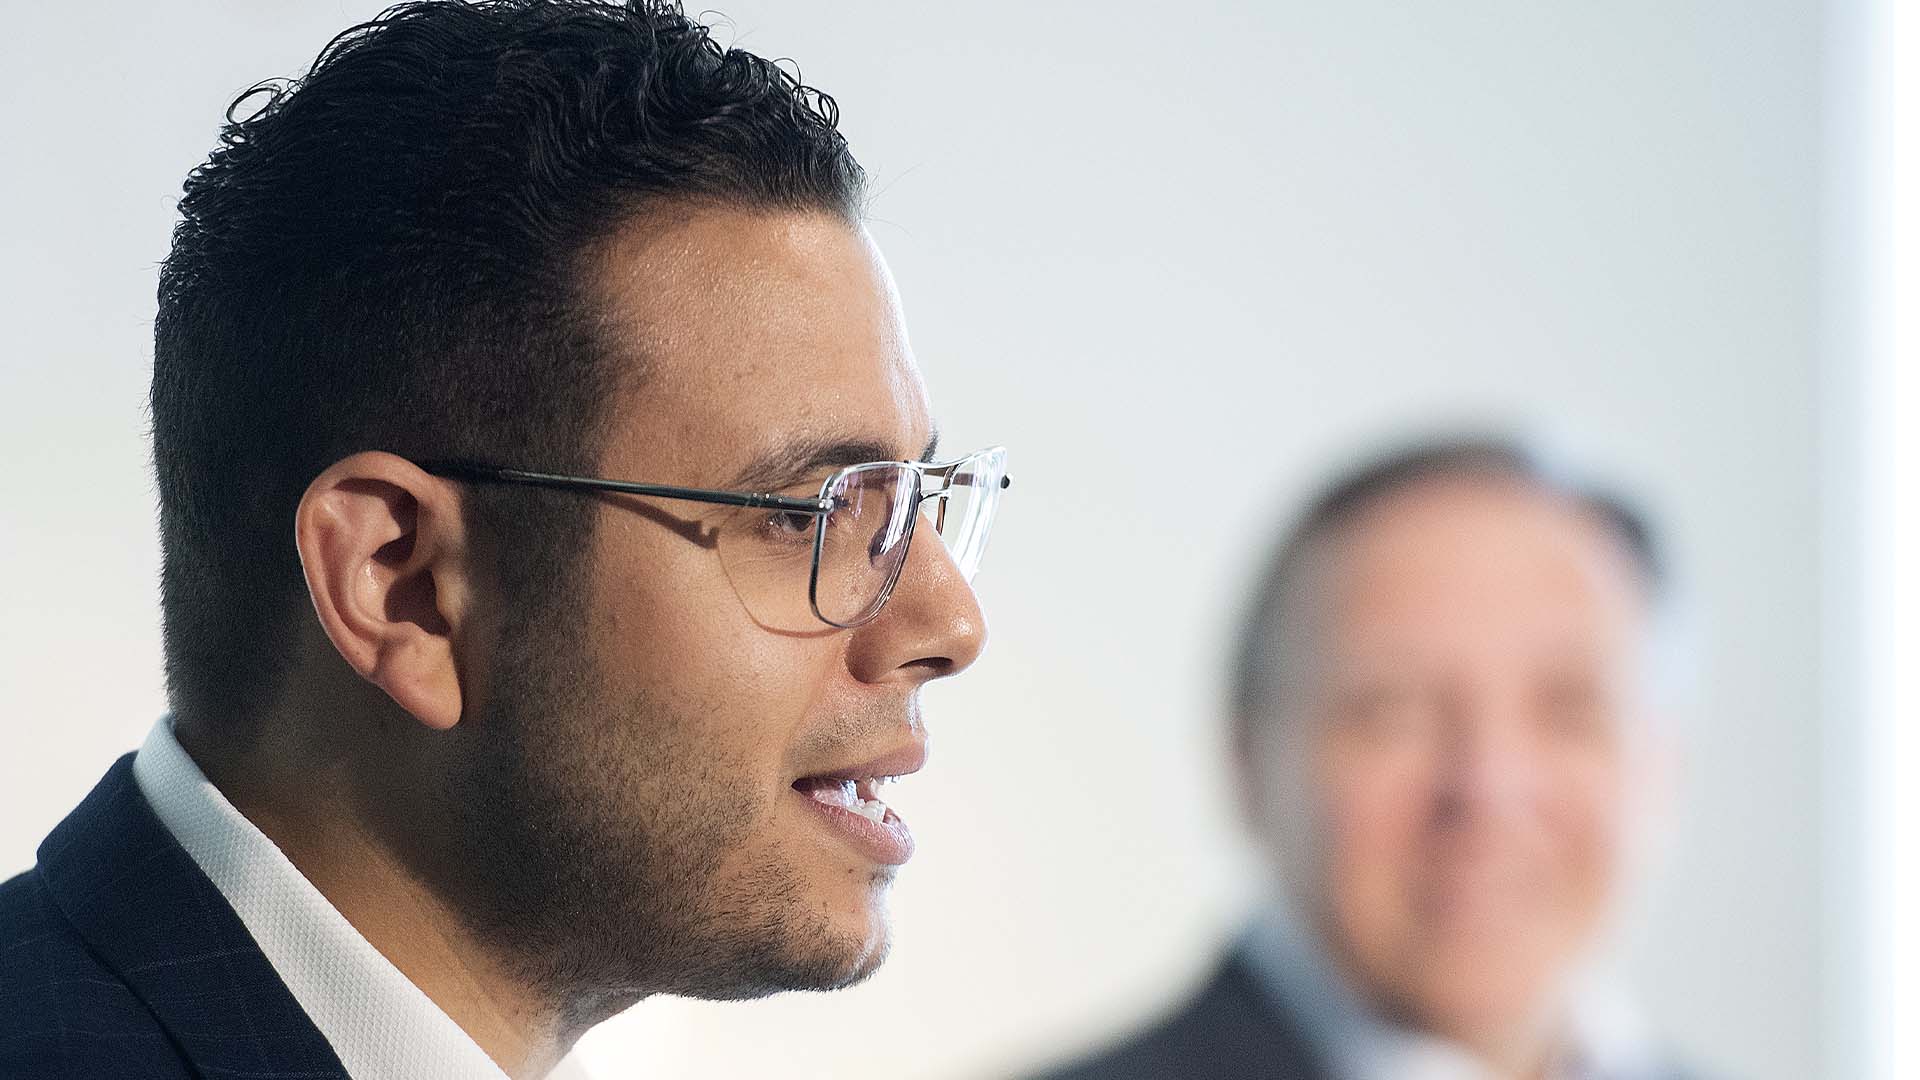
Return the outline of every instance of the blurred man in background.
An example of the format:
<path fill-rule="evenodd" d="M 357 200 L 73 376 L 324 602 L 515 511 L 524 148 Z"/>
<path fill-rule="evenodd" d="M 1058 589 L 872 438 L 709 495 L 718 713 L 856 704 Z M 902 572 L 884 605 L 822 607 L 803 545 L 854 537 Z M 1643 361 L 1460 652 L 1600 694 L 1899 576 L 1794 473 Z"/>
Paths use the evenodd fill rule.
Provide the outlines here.
<path fill-rule="evenodd" d="M 1255 838 L 1277 872 L 1278 894 L 1196 998 L 1167 1019 L 1098 1058 L 1058 1074 L 1060 1080 L 1180 1077 L 1358 1080 L 1621 1080 L 1679 1076 L 1622 1000 L 1592 975 L 1590 962 L 1633 883 L 1670 783 L 1673 748 L 1653 690 L 1666 575 L 1648 523 L 1623 502 L 1554 474 L 1522 448 L 1495 439 L 1422 444 L 1358 470 L 1326 490 L 1281 540 L 1251 607 L 1234 676 L 1233 749 L 1240 795 Z"/>

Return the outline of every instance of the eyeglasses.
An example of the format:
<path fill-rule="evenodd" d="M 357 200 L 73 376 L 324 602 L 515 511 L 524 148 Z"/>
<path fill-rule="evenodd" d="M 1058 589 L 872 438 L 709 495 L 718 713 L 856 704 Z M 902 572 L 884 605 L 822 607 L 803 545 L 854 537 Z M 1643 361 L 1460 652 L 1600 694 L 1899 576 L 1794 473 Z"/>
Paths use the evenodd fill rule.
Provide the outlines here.
<path fill-rule="evenodd" d="M 712 530 L 712 542 L 736 591 L 754 618 L 774 628 L 797 629 L 815 619 L 837 628 L 855 628 L 875 619 L 899 580 L 918 519 L 927 515 L 966 582 L 976 574 L 1002 492 L 1009 487 L 1005 448 L 993 446 L 945 463 L 871 462 L 844 467 L 828 477 L 815 497 L 693 488 L 541 473 L 464 460 L 421 461 L 420 468 L 431 474 L 470 483 L 514 484 L 573 491 L 608 492 L 697 502 L 734 508 Z M 799 588 L 804 566 L 806 588 Z"/>

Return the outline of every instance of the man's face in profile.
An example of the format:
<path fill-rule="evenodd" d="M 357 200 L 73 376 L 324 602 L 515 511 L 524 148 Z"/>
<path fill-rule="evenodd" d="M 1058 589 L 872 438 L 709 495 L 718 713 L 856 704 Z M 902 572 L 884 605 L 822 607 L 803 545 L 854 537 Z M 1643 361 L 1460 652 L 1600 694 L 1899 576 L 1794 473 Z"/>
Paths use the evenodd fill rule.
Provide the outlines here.
<path fill-rule="evenodd" d="M 1458 1038 L 1477 1039 L 1545 1020 L 1554 990 L 1602 934 L 1632 852 L 1639 798 L 1655 758 L 1643 694 L 1648 593 L 1625 549 L 1601 524 L 1564 501 L 1513 483 L 1444 479 L 1420 484 L 1389 497 L 1319 541 L 1298 600 L 1300 655 L 1291 658 L 1296 690 L 1258 750 L 1253 781 L 1278 792 L 1262 825 L 1281 856 L 1290 892 L 1342 969 L 1370 999 L 1403 1021 Z"/>
<path fill-rule="evenodd" d="M 467 887 L 484 923 L 572 985 L 724 997 L 843 985 L 871 973 L 888 948 L 884 893 L 910 846 L 890 819 L 879 825 L 809 794 L 853 779 L 866 797 L 879 779 L 916 770 L 926 750 L 916 693 L 926 681 L 964 669 L 980 652 L 985 628 L 972 594 L 929 525 L 917 531 L 896 591 L 875 620 L 850 631 L 817 623 L 768 625 L 719 549 L 747 530 L 783 527 L 768 511 L 607 495 L 580 566 L 578 594 L 533 613 L 502 612 L 476 715 L 489 740 L 458 766 L 473 794 L 459 827 L 483 853 Z M 632 369 L 605 445 L 601 476 L 672 485 L 813 495 L 836 466 L 873 459 L 921 459 L 935 433 L 888 272 L 863 231 L 824 214 L 667 208 L 629 223 L 591 262 L 608 338 Z M 805 562 L 789 587 L 805 596 Z"/>

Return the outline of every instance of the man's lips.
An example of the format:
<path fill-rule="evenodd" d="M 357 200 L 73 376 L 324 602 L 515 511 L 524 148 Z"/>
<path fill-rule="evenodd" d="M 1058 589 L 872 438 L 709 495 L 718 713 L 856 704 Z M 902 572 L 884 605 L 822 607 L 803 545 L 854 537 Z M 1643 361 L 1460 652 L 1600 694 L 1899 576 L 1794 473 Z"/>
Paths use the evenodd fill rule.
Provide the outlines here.
<path fill-rule="evenodd" d="M 904 821 L 880 799 L 881 788 L 899 777 L 916 772 L 925 765 L 927 750 L 924 740 L 916 740 L 880 756 L 858 764 L 836 767 L 795 780 L 791 787 L 819 815 L 828 829 L 872 860 L 883 865 L 902 865 L 912 856 L 913 839 Z"/>
<path fill-rule="evenodd" d="M 914 739 L 884 754 L 862 763 L 826 769 L 802 779 L 822 778 L 859 780 L 882 777 L 899 777 L 912 774 L 924 767 L 928 754 L 928 747 L 925 739 Z"/>

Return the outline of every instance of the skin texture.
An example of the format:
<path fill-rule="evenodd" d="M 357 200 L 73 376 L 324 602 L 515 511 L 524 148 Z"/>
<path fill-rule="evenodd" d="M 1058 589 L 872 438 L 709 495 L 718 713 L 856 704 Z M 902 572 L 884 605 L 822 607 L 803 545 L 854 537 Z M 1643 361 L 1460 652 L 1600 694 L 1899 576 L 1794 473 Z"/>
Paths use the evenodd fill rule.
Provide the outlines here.
<path fill-rule="evenodd" d="M 181 740 L 221 789 L 369 939 L 515 1077 L 544 1075 L 588 1026 L 654 992 L 724 998 L 845 985 L 872 973 L 888 949 L 885 893 L 894 874 L 830 830 L 792 783 L 926 744 L 917 695 L 926 682 L 964 670 L 983 648 L 985 627 L 973 594 L 930 529 L 916 534 L 899 586 L 877 619 L 855 630 L 772 628 L 757 621 L 719 560 L 717 539 L 740 527 L 739 511 L 656 499 L 601 497 L 588 549 L 541 604 L 501 603 L 486 568 L 504 551 L 466 527 L 462 503 L 489 493 L 430 476 L 391 454 L 359 453 L 336 464 L 309 487 L 295 529 L 314 609 L 297 675 L 261 718 L 261 740 L 239 752 L 182 727 Z M 600 476 L 708 488 L 761 487 L 742 474 L 757 459 L 791 464 L 800 448 L 857 441 L 892 459 L 920 458 L 934 431 L 889 274 L 864 231 L 829 216 L 686 206 L 636 219 L 592 254 L 589 270 L 611 340 L 632 365 L 600 464 Z M 831 463 L 792 477 L 791 491 L 818 489 Z"/>
<path fill-rule="evenodd" d="M 1243 761 L 1260 839 L 1279 864 L 1286 891 L 1355 988 L 1388 1018 L 1463 1044 L 1508 1077 L 1542 1073 L 1559 1037 L 1568 979 L 1606 930 L 1636 857 L 1643 822 L 1665 784 L 1666 748 L 1646 693 L 1647 597 L 1626 552 L 1598 523 L 1559 498 L 1504 481 L 1435 480 L 1395 493 L 1318 542 L 1287 608 L 1295 644 L 1284 695 Z"/>

